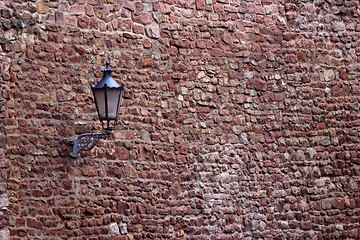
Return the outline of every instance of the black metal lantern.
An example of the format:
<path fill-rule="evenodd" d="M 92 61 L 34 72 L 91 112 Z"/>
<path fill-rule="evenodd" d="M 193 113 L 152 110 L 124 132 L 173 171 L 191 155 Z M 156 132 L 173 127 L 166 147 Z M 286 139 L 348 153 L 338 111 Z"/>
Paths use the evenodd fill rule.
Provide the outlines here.
<path fill-rule="evenodd" d="M 99 118 L 102 124 L 103 129 L 106 131 L 110 131 L 114 129 L 117 121 L 120 105 L 121 103 L 122 93 L 125 87 L 125 84 L 120 85 L 113 79 L 111 74 L 114 70 L 109 68 L 110 61 L 106 61 L 106 68 L 102 69 L 103 75 L 102 79 L 95 87 L 91 86 L 93 93 L 96 106 Z M 113 126 L 111 128 L 111 122 L 113 122 Z"/>
<path fill-rule="evenodd" d="M 69 154 L 73 157 L 76 158 L 80 156 L 80 151 L 88 151 L 92 149 L 97 143 L 101 139 L 107 139 L 110 135 L 111 131 L 114 130 L 116 125 L 123 92 L 125 86 L 124 84 L 120 85 L 112 78 L 113 69 L 109 68 L 110 63 L 108 60 L 106 63 L 106 68 L 102 69 L 103 77 L 101 81 L 95 86 L 91 86 L 92 91 L 94 96 L 94 100 L 97 110 L 99 118 L 102 124 L 102 127 L 104 131 L 103 133 L 89 133 L 81 134 L 76 140 L 72 140 L 73 146 L 73 151 Z"/>

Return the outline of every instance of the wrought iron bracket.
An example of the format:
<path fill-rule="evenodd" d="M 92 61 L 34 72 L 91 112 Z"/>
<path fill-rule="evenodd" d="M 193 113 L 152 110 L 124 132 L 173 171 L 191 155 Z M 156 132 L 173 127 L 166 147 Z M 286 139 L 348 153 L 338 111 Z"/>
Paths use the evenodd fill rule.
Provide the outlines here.
<path fill-rule="evenodd" d="M 73 149 L 71 153 L 70 152 L 70 156 L 74 158 L 78 158 L 80 156 L 80 152 L 83 151 L 89 151 L 96 146 L 96 145 L 100 139 L 108 139 L 110 135 L 111 131 L 107 131 L 103 133 L 88 133 L 82 134 L 75 139 L 70 141 L 73 145 Z"/>

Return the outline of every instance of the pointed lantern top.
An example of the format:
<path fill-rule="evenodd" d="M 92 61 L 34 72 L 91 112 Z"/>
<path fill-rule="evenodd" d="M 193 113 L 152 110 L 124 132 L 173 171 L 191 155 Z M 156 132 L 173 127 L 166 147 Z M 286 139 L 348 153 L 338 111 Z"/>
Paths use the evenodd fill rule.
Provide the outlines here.
<path fill-rule="evenodd" d="M 109 69 L 110 63 L 110 62 L 108 59 L 106 63 L 106 68 L 105 68 L 101 70 L 103 72 L 103 76 L 102 80 L 93 88 L 103 88 L 105 85 L 106 83 L 106 87 L 111 88 L 117 88 L 121 86 L 112 78 L 112 75 L 111 75 L 114 70 L 110 68 Z"/>

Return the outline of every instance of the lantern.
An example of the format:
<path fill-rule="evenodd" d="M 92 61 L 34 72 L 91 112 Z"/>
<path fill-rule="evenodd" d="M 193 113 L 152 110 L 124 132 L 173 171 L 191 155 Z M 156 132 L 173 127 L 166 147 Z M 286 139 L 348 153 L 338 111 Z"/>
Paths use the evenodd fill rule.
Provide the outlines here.
<path fill-rule="evenodd" d="M 70 155 L 75 158 L 79 157 L 81 151 L 88 151 L 92 149 L 97 144 L 100 139 L 105 139 L 109 138 L 111 131 L 114 130 L 116 125 L 123 92 L 125 86 L 124 84 L 120 85 L 112 78 L 112 74 L 113 70 L 109 68 L 110 63 L 108 60 L 106 63 L 106 68 L 102 69 L 103 77 L 101 81 L 95 86 L 91 86 L 98 115 L 100 121 L 101 121 L 104 132 L 102 133 L 88 133 L 82 134 L 75 139 L 71 141 L 73 145 L 73 149 Z"/>
<path fill-rule="evenodd" d="M 114 129 L 117 121 L 123 91 L 125 87 L 125 84 L 119 85 L 112 77 L 112 73 L 114 70 L 108 67 L 110 63 L 108 60 L 106 63 L 106 68 L 102 69 L 103 75 L 102 79 L 95 87 L 91 86 L 99 118 L 102 124 L 103 130 L 110 131 Z"/>

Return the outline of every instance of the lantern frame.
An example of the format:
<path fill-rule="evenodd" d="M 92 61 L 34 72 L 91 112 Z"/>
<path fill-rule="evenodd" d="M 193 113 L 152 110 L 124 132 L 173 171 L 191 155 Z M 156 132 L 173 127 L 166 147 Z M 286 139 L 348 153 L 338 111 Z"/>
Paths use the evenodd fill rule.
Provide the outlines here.
<path fill-rule="evenodd" d="M 120 107 L 121 103 L 122 95 L 125 85 L 124 84 L 120 85 L 112 78 L 113 69 L 109 68 L 110 63 L 108 60 L 106 63 L 106 68 L 102 69 L 103 77 L 101 81 L 95 86 L 91 86 L 92 92 L 93 92 L 94 100 L 98 114 L 99 119 L 102 124 L 103 129 L 106 131 L 113 131 L 116 125 Z M 112 106 L 112 110 L 115 110 L 115 112 L 110 112 L 110 105 L 115 103 L 110 102 L 110 91 L 118 94 L 117 102 L 116 107 Z M 99 97 L 103 94 L 104 102 L 99 101 Z M 113 121 L 113 126 L 111 126 L 111 121 Z M 104 115 L 105 112 L 105 117 Z"/>

